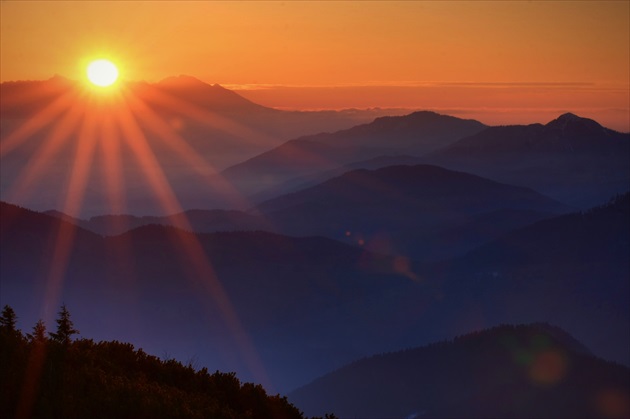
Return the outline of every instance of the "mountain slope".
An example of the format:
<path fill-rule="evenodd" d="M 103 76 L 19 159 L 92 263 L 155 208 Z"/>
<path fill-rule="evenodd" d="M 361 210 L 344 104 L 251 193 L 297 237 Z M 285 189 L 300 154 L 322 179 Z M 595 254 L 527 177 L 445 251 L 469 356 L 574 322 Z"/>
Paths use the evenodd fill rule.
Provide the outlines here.
<path fill-rule="evenodd" d="M 622 417 L 630 413 L 630 368 L 606 362 L 587 353 L 579 343 L 562 330 L 545 324 L 532 324 L 519 326 L 502 326 L 459 337 L 452 341 L 442 342 L 419 348 L 362 359 L 324 376 L 290 394 L 289 399 L 308 414 L 315 415 L 331 411 L 342 417 L 380 418 L 385 417 L 495 417 L 509 418 L 568 417 Z M 606 403 L 613 398 L 617 403 Z"/>
<path fill-rule="evenodd" d="M 417 155 L 425 153 L 429 150 L 441 147 L 458 139 L 471 135 L 484 129 L 485 125 L 475 120 L 467 120 L 437 113 L 428 111 L 418 111 L 405 116 L 387 117 L 376 118 L 372 123 L 358 126 L 331 134 L 323 133 L 304 138 L 321 144 L 336 145 L 340 144 L 358 146 L 395 148 L 399 150 L 404 150 L 408 153 Z"/>
<path fill-rule="evenodd" d="M 287 419 L 301 419 L 303 415 L 283 397 L 268 395 L 260 385 L 241 383 L 233 373 L 209 373 L 207 368 L 197 370 L 190 364 L 186 366 L 172 359 L 159 359 L 130 344 L 117 341 L 95 343 L 87 339 L 75 340 L 65 345 L 43 336 L 42 340 L 29 339 L 18 333 L 9 333 L 2 325 L 0 334 L 0 416 L 7 418 L 19 417 L 112 418 L 203 418 L 228 419 L 242 417 L 269 417 Z M 37 387 L 30 399 L 28 388 Z M 35 368 L 32 359 L 42 360 Z"/>
<path fill-rule="evenodd" d="M 540 213 L 538 220 L 544 217 L 543 213 L 558 213 L 569 209 L 565 206 L 528 189 L 515 187 L 464 173 L 447 170 L 435 166 L 420 165 L 416 166 L 392 166 L 372 171 L 360 170 L 352 171 L 313 187 L 264 202 L 255 209 L 264 215 L 278 231 L 293 235 L 322 235 L 355 243 L 361 239 L 368 249 L 386 251 L 380 248 L 373 248 L 371 241 L 379 237 L 391 242 L 390 252 L 399 252 L 408 257 L 424 259 L 423 249 L 412 246 L 413 239 L 430 235 L 438 239 L 441 232 L 456 225 L 464 225 L 475 221 L 471 217 L 499 210 L 526 210 Z M 515 227 L 506 218 L 506 228 Z M 510 213 L 504 212 L 497 215 L 511 217 Z M 463 244 L 470 249 L 474 244 Z M 427 242 L 427 248 L 435 243 Z M 445 245 L 456 247 L 455 243 Z"/>
<path fill-rule="evenodd" d="M 239 95 L 235 92 L 227 89 L 218 84 L 210 85 L 190 76 L 182 75 L 176 76 L 168 77 L 155 84 L 155 88 L 193 104 L 197 105 L 209 110 L 228 113 L 265 112 L 271 114 L 283 112 L 271 108 L 267 108 L 251 101 Z M 150 92 L 147 95 L 150 101 Z"/>
<path fill-rule="evenodd" d="M 543 220 L 505 235 L 499 239 L 482 246 L 459 258 L 436 265 L 420 274 L 442 281 L 439 289 L 450 298 L 450 304 L 472 307 L 483 317 L 504 321 L 517 322 L 541 320 L 550 321 L 569 330 L 600 356 L 630 365 L 630 304 L 627 297 L 630 293 L 630 265 L 627 258 L 630 253 L 630 193 L 625 193 L 607 204 L 582 213 L 574 213 Z"/>
<path fill-rule="evenodd" d="M 119 236 L 104 238 L 79 229 L 60 277 L 50 276 L 49 269 L 63 261 L 55 257 L 55 228 L 60 220 L 3 204 L 0 213 L 0 288 L 0 304 L 12 304 L 27 324 L 34 324 L 46 306 L 63 300 L 75 314 L 77 329 L 98 339 L 124 339 L 155 353 L 167 353 L 183 361 L 193 357 L 205 366 L 237 372 L 243 379 L 266 383 L 261 367 L 275 387 L 284 391 L 354 359 L 370 354 L 416 346 L 497 324 L 550 321 L 571 332 L 598 355 L 629 364 L 630 330 L 627 295 L 630 291 L 628 258 L 630 230 L 627 197 L 587 213 L 556 217 L 515 232 L 464 257 L 439 264 L 423 265 L 401 256 L 383 256 L 323 238 L 294 238 L 266 233 L 226 233 L 195 235 L 165 226 L 146 226 Z M 209 260 L 211 270 L 199 269 L 199 261 Z M 237 317 L 226 316 L 225 307 L 232 307 Z M 4 216 L 14 211 L 11 224 Z"/>
<path fill-rule="evenodd" d="M 286 181 L 274 184 L 251 197 L 252 201 L 256 203 L 261 203 L 279 196 L 294 192 L 314 186 L 353 170 L 362 169 L 374 170 L 390 166 L 411 165 L 415 165 L 422 164 L 422 158 L 408 155 L 384 155 L 337 166 L 328 170 L 324 170 L 308 175 L 293 177 Z"/>
<path fill-rule="evenodd" d="M 473 173 L 507 183 L 529 187 L 567 203 L 585 208 L 596 205 L 616 193 L 625 192 L 630 182 L 630 134 L 623 134 L 603 127 L 595 121 L 568 113 L 544 125 L 537 125 L 492 127 L 466 138 L 424 157 L 424 162 Z"/>
<path fill-rule="evenodd" d="M 381 156 L 385 154 L 408 154 L 419 155 L 448 144 L 458 139 L 481 131 L 485 126 L 477 121 L 457 118 L 424 111 L 402 116 L 377 118 L 372 122 L 332 133 L 324 133 L 298 138 L 223 171 L 223 175 L 232 182 L 251 194 L 292 178 L 303 176 L 337 168 L 342 165 Z M 256 188 L 256 182 L 265 182 Z"/>

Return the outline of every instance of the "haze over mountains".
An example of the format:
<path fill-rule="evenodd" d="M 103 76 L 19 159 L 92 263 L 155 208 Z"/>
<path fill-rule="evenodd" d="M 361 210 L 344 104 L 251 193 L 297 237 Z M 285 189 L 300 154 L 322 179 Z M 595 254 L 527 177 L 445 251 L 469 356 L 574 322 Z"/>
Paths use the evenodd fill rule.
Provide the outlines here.
<path fill-rule="evenodd" d="M 139 83 L 127 85 L 125 105 L 146 137 L 146 142 L 183 209 L 249 209 L 256 203 L 321 182 L 342 174 L 346 168 L 376 168 L 394 164 L 433 164 L 476 174 L 510 184 L 529 187 L 573 206 L 588 208 L 625 189 L 630 180 L 630 170 L 625 162 L 630 156 L 629 136 L 605 128 L 594 121 L 567 114 L 545 125 L 487 127 L 477 121 L 461 119 L 429 112 L 417 112 L 404 116 L 387 116 L 359 125 L 388 110 L 325 112 L 288 112 L 263 107 L 217 85 L 209 85 L 191 77 L 181 76 L 166 79 L 157 84 Z M 39 210 L 62 209 L 58 199 L 68 188 L 79 139 L 64 124 L 79 124 L 81 117 L 68 112 L 72 103 L 82 103 L 85 109 L 105 113 L 108 105 L 80 92 L 76 83 L 57 77 L 44 82 L 2 83 L 2 128 L 0 138 L 5 149 L 1 171 L 0 191 L 3 198 Z M 104 192 L 112 189 L 109 168 L 115 160 L 124 183 L 117 187 L 124 211 L 138 216 L 164 214 L 163 206 L 156 197 L 155 186 L 129 140 L 130 132 L 120 127 L 122 139 L 113 127 L 103 131 L 101 145 L 92 151 L 90 171 L 86 176 L 85 203 L 77 216 L 105 215 L 115 210 Z M 15 185 L 29 177 L 26 160 L 37 166 L 45 165 L 45 177 L 41 174 L 21 188 Z M 43 124 L 23 133 L 18 127 L 39 113 L 35 120 Z M 119 157 L 108 156 L 103 147 L 115 147 Z M 33 156 L 44 149 L 48 156 L 36 162 Z M 47 148 L 41 146 L 54 137 L 57 145 Z M 53 123 L 56 117 L 63 117 L 64 125 Z M 120 114 L 107 121 L 115 126 Z M 25 141 L 14 141 L 16 135 Z M 398 163 L 392 156 L 400 156 Z"/>
<path fill-rule="evenodd" d="M 195 357 L 198 361 L 237 372 L 246 379 L 255 379 L 244 358 L 234 360 L 234 354 L 243 354 L 238 344 L 240 333 L 225 326 L 218 296 L 207 287 L 214 279 L 190 275 L 196 261 L 183 244 L 197 239 L 244 327 L 273 383 L 280 389 L 290 389 L 321 373 L 363 355 L 428 343 L 487 325 L 509 322 L 550 321 L 570 331 L 596 353 L 627 364 L 630 344 L 627 294 L 630 290 L 628 282 L 628 196 L 588 213 L 549 219 L 479 249 L 474 256 L 423 267 L 405 258 L 376 254 L 321 238 L 298 239 L 264 233 L 225 233 L 192 235 L 167 226 L 147 226 L 107 239 L 79 229 L 71 246 L 67 273 L 58 291 L 46 272 L 54 263 L 55 246 L 49 244 L 55 233 L 73 227 L 59 219 L 3 204 L 1 238 L 2 301 L 10 301 L 29 323 L 34 323 L 39 309 L 52 292 L 73 308 L 76 318 L 99 319 L 77 324 L 96 338 L 122 338 L 158 353 L 165 351 L 180 358 Z M 510 258 L 494 247 L 510 251 Z M 104 318 L 95 315 L 100 312 L 111 313 Z M 561 249 L 566 256 L 552 257 Z M 575 233 L 558 235 L 558 229 Z"/>
<path fill-rule="evenodd" d="M 241 379 L 286 392 L 362 357 L 425 345 L 501 324 L 551 323 L 565 330 L 595 355 L 630 366 L 630 149 L 630 135 L 612 131 L 591 120 L 567 113 L 546 124 L 497 127 L 429 112 L 375 118 L 381 111 L 300 113 L 275 110 L 255 104 L 224 88 L 177 76 L 155 84 L 140 83 L 127 86 L 129 114 L 105 112 L 66 79 L 2 84 L 0 243 L 0 305 L 11 304 L 28 326 L 62 300 L 71 309 L 78 329 L 93 338 L 128 341 L 154 354 L 194 361 L 213 370 L 236 371 Z M 315 409 L 326 389 L 348 387 L 345 398 L 330 402 L 343 415 L 383 416 L 476 414 L 539 415 L 525 400 L 538 400 L 549 417 L 563 411 L 554 397 L 583 397 L 582 386 L 540 389 L 525 380 L 494 338 L 507 331 L 531 353 L 530 340 L 539 333 L 576 368 L 565 385 L 590 377 L 598 383 L 623 386 L 627 370 L 588 356 L 547 327 L 531 326 L 514 329 L 496 329 L 467 341 L 414 351 L 411 357 L 385 356 L 350 367 L 294 394 L 307 409 Z M 414 393 L 389 394 L 369 410 L 355 410 L 358 398 L 381 387 L 360 387 L 361 376 L 397 376 L 401 368 L 421 375 L 426 366 L 436 373 L 415 382 Z M 492 394 L 476 394 L 470 385 L 481 368 Z M 503 394 L 522 394 L 514 406 L 493 402 Z M 83 119 L 95 121 L 94 138 L 80 134 Z M 447 392 L 461 376 L 468 385 L 455 396 Z M 473 342 L 489 349 L 498 362 L 493 366 Z M 73 195 L 71 185 L 85 185 L 85 196 Z M 139 135 L 128 115 L 132 115 L 146 138 Z M 165 196 L 178 204 L 163 207 Z M 445 367 L 443 377 L 431 365 Z"/>
<path fill-rule="evenodd" d="M 404 156 L 401 161 L 390 160 L 387 165 L 417 163 L 433 164 L 473 173 L 503 182 L 533 188 L 571 205 L 588 208 L 623 190 L 630 180 L 626 160 L 630 155 L 628 135 L 606 129 L 594 121 L 567 114 L 545 125 L 486 127 L 481 123 L 428 112 L 418 112 L 405 116 L 381 117 L 371 122 L 332 133 L 300 136 L 304 133 L 335 130 L 373 117 L 376 111 L 332 112 L 287 112 L 263 107 L 217 85 L 211 86 L 191 77 L 179 76 L 155 84 L 139 83 L 128 86 L 127 104 L 147 138 L 148 144 L 184 209 L 206 208 L 247 209 L 257 202 L 318 183 L 343 173 L 343 167 L 349 165 L 353 168 L 376 168 L 374 162 L 387 156 Z M 3 83 L 1 140 L 8 151 L 3 158 L 1 192 L 14 201 L 41 210 L 60 209 L 59 196 L 67 187 L 76 148 L 76 135 L 70 134 L 66 141 L 60 141 L 54 157 L 45 159 L 46 174 L 30 184 L 28 196 L 21 196 L 15 189 L 17 180 L 25 176 L 24 161 L 29 161 L 58 125 L 52 122 L 29 135 L 19 146 L 6 142 L 24 122 L 49 106 L 49 114 L 68 117 L 65 111 L 78 99 L 87 105 L 90 98 L 80 96 L 74 83 L 58 77 L 44 82 Z M 147 215 L 163 212 L 151 185 L 132 150 L 122 141 L 105 137 L 105 141 L 118 142 L 120 170 L 125 181 L 121 191 L 129 213 Z M 105 215 L 113 210 L 102 192 L 107 189 L 107 165 L 102 152 L 95 150 L 87 185 L 83 215 Z M 186 147 L 200 158 L 194 164 L 171 139 L 171 134 L 181 137 Z M 230 162 L 237 163 L 214 175 Z"/>
<path fill-rule="evenodd" d="M 345 130 L 308 136 L 287 142 L 269 151 L 223 171 L 224 176 L 233 184 L 250 194 L 297 177 L 317 173 L 351 163 L 390 154 L 407 154 L 420 155 L 482 130 L 485 126 L 477 121 L 461 119 L 429 112 L 416 112 L 409 115 L 397 117 L 381 117 L 368 124 L 364 124 Z"/>
<path fill-rule="evenodd" d="M 478 241 L 469 242 L 464 234 L 455 241 L 447 244 L 448 249 L 440 249 L 437 241 L 445 229 L 474 223 L 474 217 L 493 212 L 497 225 L 505 220 L 508 230 L 518 226 L 518 221 L 512 225 L 513 213 L 502 210 L 538 212 L 540 219 L 546 214 L 568 211 L 569 207 L 524 188 L 518 188 L 498 183 L 461 172 L 454 172 L 434 166 L 420 165 L 416 166 L 391 166 L 373 171 L 361 170 L 352 171 L 314 187 L 267 201 L 256 207 L 280 232 L 292 235 L 322 235 L 355 243 L 359 240 L 372 250 L 405 255 L 414 259 L 425 259 L 435 255 L 442 256 L 476 246 Z M 478 240 L 488 240 L 493 237 L 483 237 L 483 232 Z"/>
<path fill-rule="evenodd" d="M 282 111 L 255 104 L 233 92 L 218 85 L 209 85 L 189 76 L 172 77 L 155 84 L 133 83 L 123 86 L 123 99 L 112 100 L 115 94 L 102 96 L 87 92 L 80 83 L 57 76 L 47 81 L 6 82 L 1 84 L 0 114 L 2 118 L 0 141 L 4 150 L 2 160 L 0 187 L 3 199 L 8 195 L 16 195 L 15 184 L 21 177 L 28 177 L 24 164 L 33 158 L 37 151 L 46 150 L 46 174 L 30 184 L 28 196 L 20 197 L 16 203 L 40 210 L 59 209 L 58 195 L 67 190 L 73 162 L 78 149 L 80 124 L 87 119 L 83 115 L 97 114 L 90 119 L 109 127 L 99 132 L 99 147 L 94 151 L 82 215 L 102 215 L 112 211 L 112 207 L 103 196 L 113 159 L 117 159 L 124 182 L 119 193 L 128 204 L 129 211 L 140 216 L 163 212 L 155 198 L 155 193 L 130 140 L 138 143 L 138 129 L 142 131 L 150 148 L 179 199 L 188 208 L 197 206 L 228 208 L 231 203 L 244 206 L 242 197 L 230 192 L 220 176 L 214 176 L 218 171 L 299 136 L 326 131 L 334 131 L 370 121 L 377 116 L 403 112 L 399 110 L 355 110 L 310 112 Z M 105 161 L 106 148 L 116 147 L 117 156 Z M 203 188 L 209 192 L 201 198 L 197 192 Z M 137 128 L 129 127 L 129 121 L 135 121 Z M 192 162 L 190 152 L 197 156 Z"/>
<path fill-rule="evenodd" d="M 167 217 L 103 216 L 93 217 L 88 220 L 75 219 L 53 211 L 48 213 L 103 235 L 114 235 L 142 225 L 154 224 L 171 225 L 201 233 L 221 231 L 243 231 L 260 230 L 296 236 L 325 236 L 374 251 L 401 255 L 418 260 L 432 260 L 460 254 L 513 229 L 556 214 L 569 211 L 569 207 L 526 188 L 514 187 L 464 173 L 451 171 L 434 166 L 419 165 L 415 166 L 391 166 L 373 171 L 363 170 L 351 171 L 314 187 L 266 201 L 248 212 L 216 210 L 193 210 Z"/>

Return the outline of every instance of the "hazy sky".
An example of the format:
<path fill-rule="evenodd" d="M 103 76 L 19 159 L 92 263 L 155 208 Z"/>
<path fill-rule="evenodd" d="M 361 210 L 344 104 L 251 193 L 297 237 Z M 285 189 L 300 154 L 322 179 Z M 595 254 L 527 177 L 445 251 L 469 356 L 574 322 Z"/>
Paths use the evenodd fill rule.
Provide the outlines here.
<path fill-rule="evenodd" d="M 76 79 L 82 78 L 87 60 L 101 56 L 111 57 L 121 68 L 121 76 L 129 80 L 157 81 L 171 75 L 188 74 L 205 81 L 239 89 L 248 88 L 243 94 L 265 105 L 290 108 L 321 108 L 391 106 L 451 109 L 458 112 L 481 111 L 514 114 L 520 109 L 521 115 L 569 110 L 610 120 L 619 129 L 628 128 L 630 69 L 630 1 L 427 2 L 423 1 L 283 2 L 123 2 L 1 1 L 0 80 L 45 79 L 57 74 Z"/>

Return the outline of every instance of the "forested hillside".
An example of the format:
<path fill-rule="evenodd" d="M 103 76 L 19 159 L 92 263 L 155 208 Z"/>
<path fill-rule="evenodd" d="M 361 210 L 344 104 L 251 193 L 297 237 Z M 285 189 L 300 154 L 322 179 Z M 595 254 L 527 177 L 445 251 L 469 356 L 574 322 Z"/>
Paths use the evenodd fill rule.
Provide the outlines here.
<path fill-rule="evenodd" d="M 16 313 L 6 305 L 0 318 L 0 417 L 5 418 L 173 418 L 214 418 L 218 419 L 257 418 L 299 419 L 304 416 L 283 397 L 267 395 L 261 385 L 240 382 L 234 373 L 210 372 L 205 368 L 195 370 L 193 361 L 186 366 L 173 359 L 163 359 L 150 355 L 128 343 L 113 341 L 94 342 L 90 339 L 71 340 L 77 333 L 64 305 L 57 321 L 57 332 L 47 334 L 45 325 L 40 320 L 29 335 L 16 329 Z"/>

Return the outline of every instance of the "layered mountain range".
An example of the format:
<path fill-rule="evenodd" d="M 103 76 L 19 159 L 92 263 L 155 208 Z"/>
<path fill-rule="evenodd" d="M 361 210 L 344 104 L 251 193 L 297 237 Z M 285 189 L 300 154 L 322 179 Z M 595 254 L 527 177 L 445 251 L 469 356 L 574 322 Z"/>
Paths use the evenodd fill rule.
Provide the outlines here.
<path fill-rule="evenodd" d="M 13 305 L 25 330 L 43 316 L 50 325 L 53 308 L 62 300 L 72 312 L 77 328 L 94 339 L 125 340 L 150 352 L 225 371 L 236 371 L 241 379 L 263 383 L 268 390 L 288 391 L 362 357 L 421 346 L 506 323 L 536 325 L 494 329 L 462 340 L 358 362 L 292 393 L 299 407 L 319 415 L 334 409 L 338 415 L 382 416 L 515 416 L 618 415 L 593 399 L 617 397 L 628 370 L 596 357 L 630 366 L 630 263 L 630 135 L 610 130 L 589 119 L 567 113 L 546 124 L 498 127 L 429 112 L 382 116 L 379 111 L 301 113 L 273 110 L 248 101 L 233 92 L 186 77 L 175 77 L 156 84 L 130 84 L 120 92 L 123 102 L 97 102 L 66 79 L 2 84 L 0 244 L 0 303 Z M 543 376 L 564 361 L 563 379 L 553 386 L 532 382 L 528 367 L 515 365 L 512 358 L 517 355 L 532 360 L 543 355 Z M 590 377 L 599 387 L 594 396 L 577 383 Z M 479 376 L 491 391 L 482 394 L 472 385 Z M 584 344 L 579 346 L 565 334 L 540 322 L 555 324 Z M 384 387 L 398 376 L 409 385 Z M 104 103 L 127 104 L 114 114 Z M 570 409 L 560 402 L 569 398 L 581 399 Z"/>
<path fill-rule="evenodd" d="M 424 161 L 450 168 L 470 172 L 515 185 L 527 186 L 567 203 L 585 208 L 596 205 L 616 193 L 625 191 L 630 183 L 627 161 L 630 157 L 630 146 L 629 135 L 605 128 L 595 121 L 568 113 L 544 125 L 536 124 L 524 126 L 492 127 L 425 156 Z"/>
<path fill-rule="evenodd" d="M 97 338 L 122 338 L 153 351 L 166 351 L 181 358 L 194 357 L 203 363 L 239 372 L 239 376 L 255 380 L 248 358 L 233 360 L 246 353 L 239 338 L 248 336 L 272 382 L 284 390 L 362 355 L 422 344 L 503 322 L 549 321 L 568 329 L 596 353 L 629 365 L 630 342 L 627 294 L 630 290 L 627 257 L 629 247 L 628 195 L 587 213 L 560 216 L 535 223 L 451 261 L 422 265 L 402 256 L 376 253 L 323 238 L 294 238 L 259 232 L 192 234 L 173 227 L 153 225 L 141 227 L 119 236 L 102 237 L 50 216 L 3 203 L 0 238 L 3 254 L 0 263 L 3 302 L 10 301 L 33 324 L 40 309 L 50 299 L 62 298 L 73 309 L 79 326 Z M 206 277 L 199 277 L 199 257 L 211 264 Z M 65 267 L 62 279 L 53 277 L 58 263 Z M 59 259 L 59 246 L 68 253 L 67 262 Z"/>
<path fill-rule="evenodd" d="M 90 171 L 86 176 L 82 212 L 73 216 L 100 215 L 112 212 L 111 198 L 104 198 L 113 164 L 123 181 L 116 192 L 126 204 L 126 210 L 138 215 L 165 213 L 157 200 L 146 163 L 147 158 L 155 160 L 176 195 L 186 208 L 203 207 L 228 208 L 232 205 L 248 206 L 240 195 L 226 186 L 219 171 L 279 145 L 292 138 L 324 131 L 334 131 L 370 121 L 379 116 L 402 113 L 402 110 L 384 109 L 302 112 L 277 110 L 256 104 L 219 85 L 210 85 L 188 76 L 172 77 L 157 83 L 129 83 L 109 95 L 91 91 L 80 83 L 57 76 L 45 81 L 4 82 L 0 86 L 0 143 L 3 148 L 0 189 L 3 198 L 39 210 L 60 209 L 59 196 L 67 192 L 75 158 L 80 148 L 82 132 L 95 138 L 95 148 L 81 158 L 90 160 Z M 28 194 L 16 189 L 16 185 L 35 173 L 33 166 L 45 166 L 45 175 L 39 174 L 28 186 Z M 44 158 L 36 159 L 37 152 L 45 153 Z M 146 143 L 140 151 L 138 143 Z"/>

